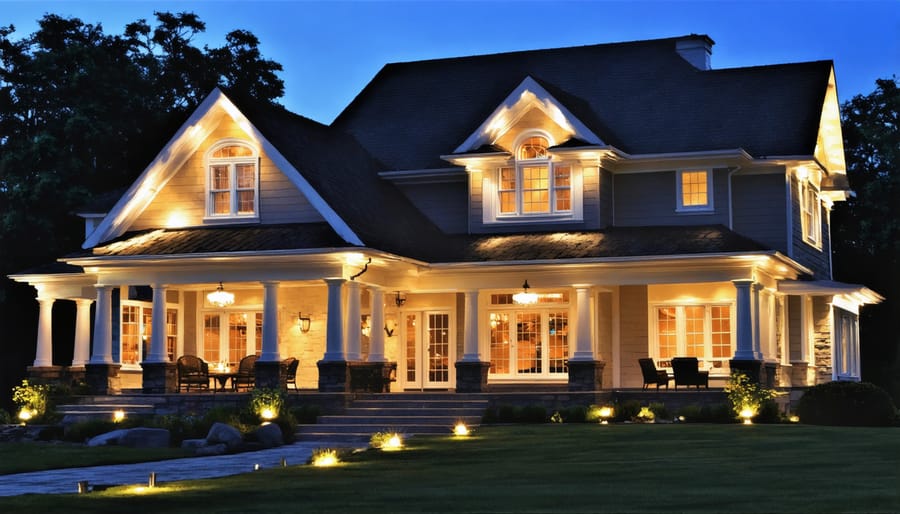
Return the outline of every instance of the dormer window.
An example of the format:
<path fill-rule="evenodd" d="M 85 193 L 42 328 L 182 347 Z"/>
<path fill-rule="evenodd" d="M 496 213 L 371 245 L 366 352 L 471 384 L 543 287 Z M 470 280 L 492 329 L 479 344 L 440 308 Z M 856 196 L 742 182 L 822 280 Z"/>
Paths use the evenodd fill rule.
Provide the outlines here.
<path fill-rule="evenodd" d="M 501 167 L 498 171 L 497 189 L 498 197 L 498 218 L 509 216 L 560 215 L 572 215 L 572 165 L 551 161 L 548 149 L 550 145 L 547 137 L 540 135 L 524 137 L 517 147 L 514 153 L 516 157 L 514 165 Z"/>
<path fill-rule="evenodd" d="M 208 153 L 207 200 L 207 218 L 215 219 L 258 218 L 258 206 L 259 168 L 257 151 L 243 141 L 223 141 L 218 144 Z"/>

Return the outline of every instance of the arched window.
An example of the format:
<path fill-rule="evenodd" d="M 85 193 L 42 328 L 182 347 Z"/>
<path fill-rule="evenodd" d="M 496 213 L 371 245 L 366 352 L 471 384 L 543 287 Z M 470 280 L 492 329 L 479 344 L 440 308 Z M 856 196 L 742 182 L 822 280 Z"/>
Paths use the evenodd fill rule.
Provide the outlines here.
<path fill-rule="evenodd" d="M 223 141 L 212 148 L 208 155 L 207 195 L 207 216 L 211 218 L 252 218 L 258 216 L 258 188 L 259 180 L 257 151 L 243 141 Z"/>
<path fill-rule="evenodd" d="M 542 135 L 526 135 L 518 144 L 515 150 L 516 161 L 514 166 L 500 167 L 498 185 L 498 211 L 499 216 L 528 215 L 570 214 L 572 210 L 571 179 L 572 169 L 571 165 L 551 161 L 549 152 L 550 140 Z"/>

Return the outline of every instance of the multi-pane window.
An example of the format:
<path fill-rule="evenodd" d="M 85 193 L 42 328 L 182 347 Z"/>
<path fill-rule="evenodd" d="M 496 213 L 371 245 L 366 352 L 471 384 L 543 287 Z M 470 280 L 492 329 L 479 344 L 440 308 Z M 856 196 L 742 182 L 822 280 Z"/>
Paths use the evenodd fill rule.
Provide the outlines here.
<path fill-rule="evenodd" d="M 215 363 L 225 362 L 234 367 L 244 356 L 261 353 L 262 329 L 262 312 L 235 312 L 208 312 L 203 315 L 203 359 L 208 362 Z"/>
<path fill-rule="evenodd" d="M 149 356 L 152 333 L 152 319 L 153 311 L 151 306 L 142 302 L 129 302 L 121 305 L 120 332 L 121 364 L 126 365 L 137 365 Z M 178 311 L 174 308 L 167 308 L 165 315 L 165 336 L 166 354 L 169 361 L 173 361 L 175 357 L 178 328 Z"/>
<path fill-rule="evenodd" d="M 695 356 L 707 367 L 721 368 L 733 355 L 733 337 L 732 306 L 727 304 L 702 304 L 700 305 L 667 305 L 654 307 L 654 333 L 655 339 L 651 352 L 658 359 L 660 367 L 669 367 L 672 357 Z"/>
<path fill-rule="evenodd" d="M 708 210 L 712 208 L 711 195 L 711 173 L 707 170 L 682 170 L 678 172 L 677 202 L 679 210 Z"/>
<path fill-rule="evenodd" d="M 534 215 L 569 214 L 572 210 L 572 169 L 570 165 L 551 162 L 548 150 L 550 141 L 544 136 L 532 136 L 525 139 L 519 146 L 516 152 L 516 165 L 501 167 L 498 171 L 498 207 L 497 212 L 501 215 Z"/>
<path fill-rule="evenodd" d="M 253 149 L 241 144 L 226 144 L 215 149 L 209 156 L 208 199 L 208 216 L 213 217 L 251 217 L 256 215 L 258 210 L 258 160 Z"/>
<path fill-rule="evenodd" d="M 800 180 L 800 193 L 801 223 L 804 241 L 816 246 L 820 245 L 821 235 L 820 210 L 820 204 L 817 189 L 807 180 Z"/>
<path fill-rule="evenodd" d="M 431 382 L 445 382 L 449 380 L 449 354 L 450 350 L 449 327 L 449 316 L 446 314 L 428 314 L 427 336 L 428 346 L 428 380 Z"/>
<path fill-rule="evenodd" d="M 491 294 L 490 303 L 493 308 L 488 313 L 490 345 L 490 376 L 506 378 L 524 377 L 533 378 L 556 378 L 568 372 L 569 346 L 569 317 L 567 292 L 541 292 L 535 305 L 523 306 L 515 304 L 508 294 Z"/>

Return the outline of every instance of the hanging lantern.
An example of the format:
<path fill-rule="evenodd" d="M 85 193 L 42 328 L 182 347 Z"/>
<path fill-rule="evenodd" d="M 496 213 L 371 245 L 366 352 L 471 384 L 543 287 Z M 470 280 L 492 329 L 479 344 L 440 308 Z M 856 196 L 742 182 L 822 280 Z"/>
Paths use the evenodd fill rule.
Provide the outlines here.
<path fill-rule="evenodd" d="M 225 291 L 222 282 L 220 282 L 216 290 L 208 294 L 207 297 L 208 301 L 213 305 L 221 308 L 232 305 L 234 302 L 234 294 L 229 292 Z"/>
<path fill-rule="evenodd" d="M 528 290 L 530 287 L 526 279 L 523 285 L 523 292 L 517 293 L 513 295 L 512 300 L 517 304 L 524 305 L 528 305 L 535 304 L 538 299 L 538 295 L 535 293 L 529 293 Z"/>

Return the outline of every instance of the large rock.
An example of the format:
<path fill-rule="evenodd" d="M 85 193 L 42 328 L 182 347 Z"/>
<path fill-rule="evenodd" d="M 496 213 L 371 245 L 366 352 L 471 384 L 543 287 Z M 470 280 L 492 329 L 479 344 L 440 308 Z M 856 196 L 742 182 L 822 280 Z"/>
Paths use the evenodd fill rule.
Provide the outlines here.
<path fill-rule="evenodd" d="M 197 449 L 202 448 L 208 446 L 208 443 L 206 439 L 186 439 L 182 441 L 181 448 L 186 449 Z"/>
<path fill-rule="evenodd" d="M 111 445 L 115 445 L 119 444 L 119 440 L 126 431 L 126 429 L 118 429 L 102 434 L 98 435 L 88 440 L 87 446 L 92 447 Z"/>
<path fill-rule="evenodd" d="M 227 448 L 225 444 L 220 443 L 196 448 L 195 453 L 196 456 L 211 456 L 222 455 L 227 452 Z"/>
<path fill-rule="evenodd" d="M 268 423 L 263 425 L 262 425 L 253 432 L 254 437 L 264 448 L 270 448 L 283 445 L 284 444 L 283 435 L 279 426 L 274 423 Z"/>
<path fill-rule="evenodd" d="M 135 448 L 166 448 L 170 446 L 171 439 L 169 430 L 158 428 L 134 428 L 126 430 L 117 443 L 121 446 Z"/>
<path fill-rule="evenodd" d="M 227 424 L 216 422 L 213 425 L 207 435 L 206 440 L 209 445 L 213 445 L 221 443 L 226 445 L 230 449 L 238 447 L 242 441 L 242 436 L 239 430 Z"/>

